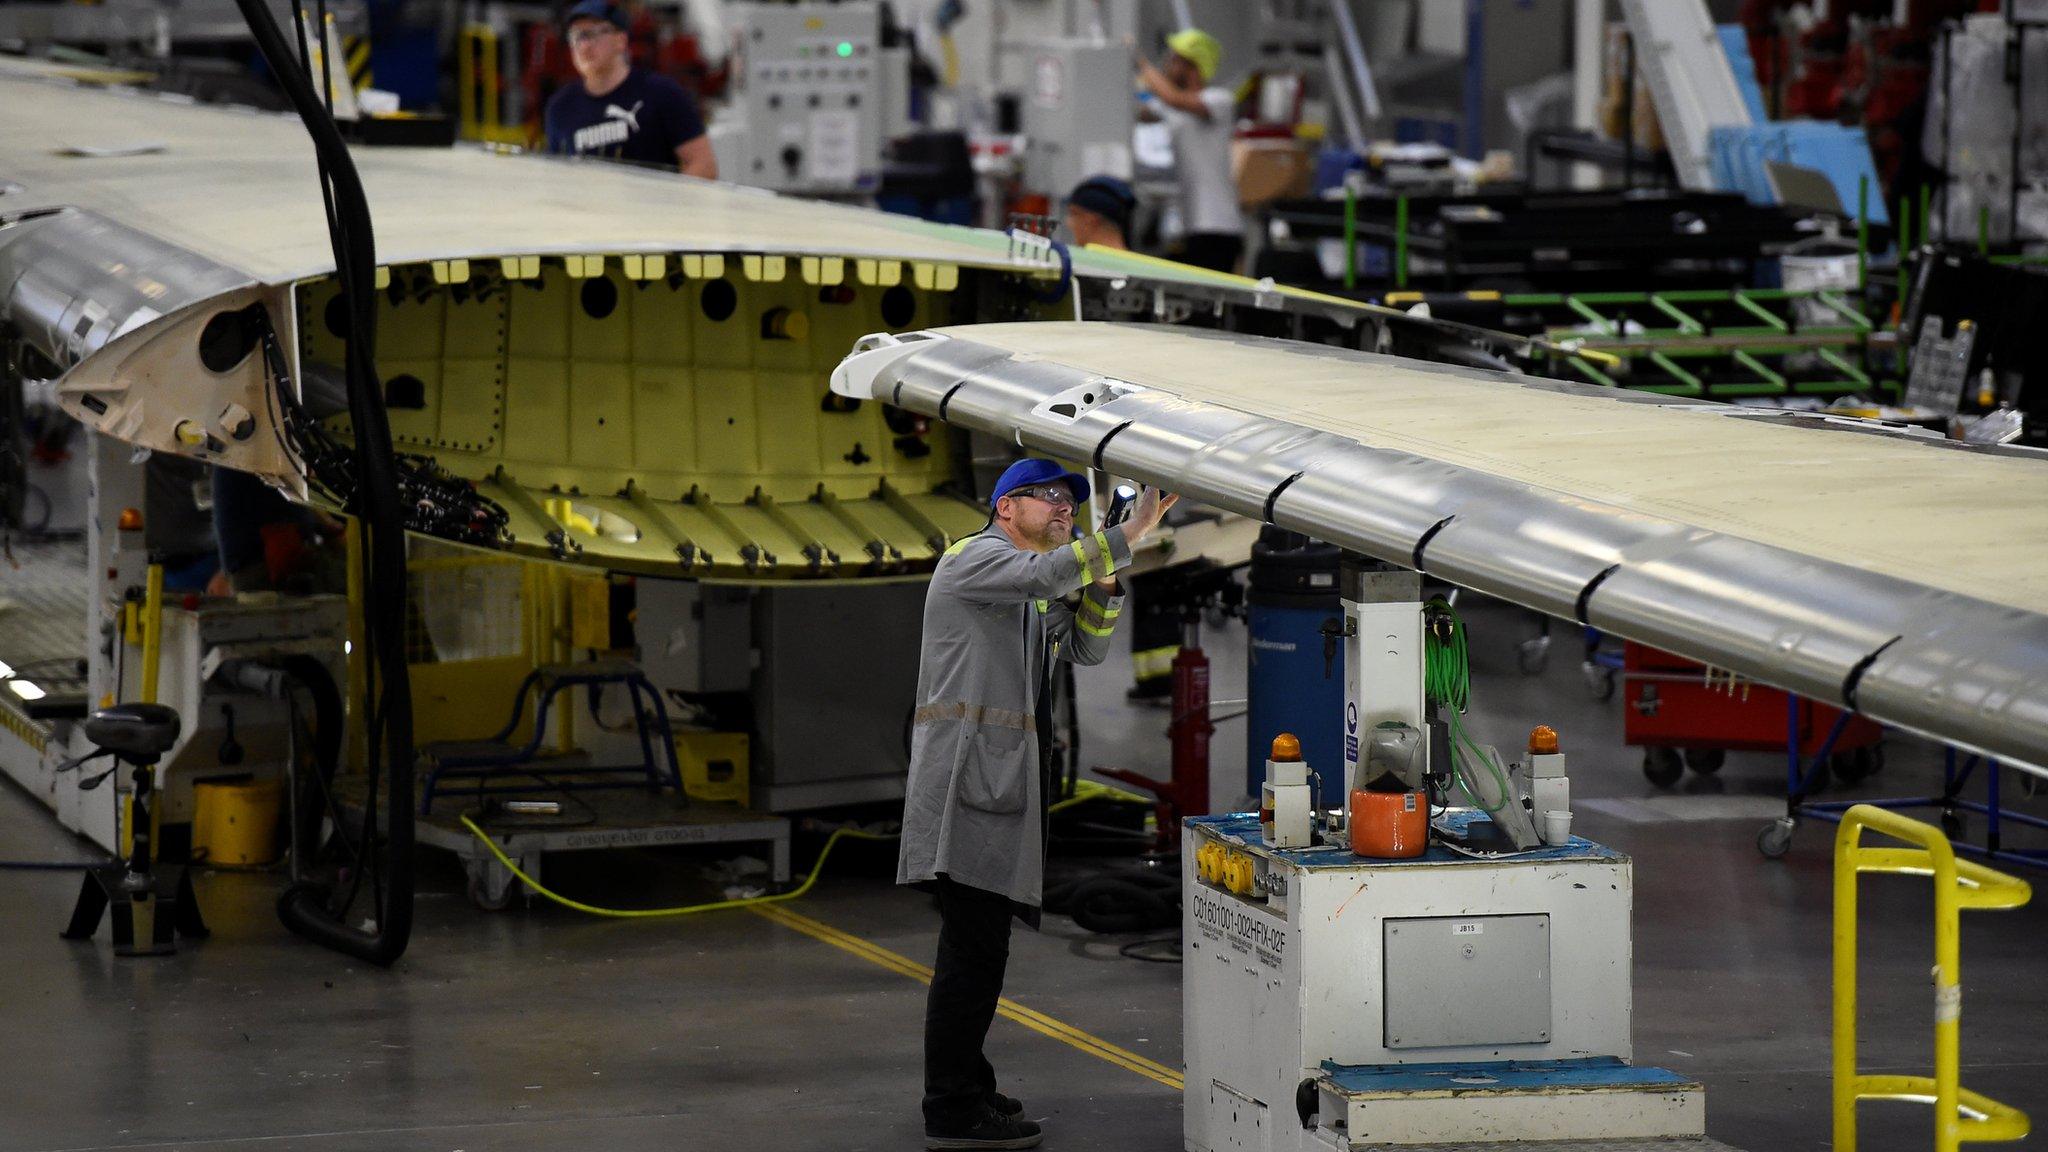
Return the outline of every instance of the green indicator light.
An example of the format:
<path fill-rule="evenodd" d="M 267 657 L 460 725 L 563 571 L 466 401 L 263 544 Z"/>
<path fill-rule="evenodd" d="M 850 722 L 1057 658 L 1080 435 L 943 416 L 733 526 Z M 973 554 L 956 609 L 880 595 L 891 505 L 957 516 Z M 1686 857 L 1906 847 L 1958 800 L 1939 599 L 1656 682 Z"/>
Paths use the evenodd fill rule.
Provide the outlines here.
<path fill-rule="evenodd" d="M 853 53 L 853 47 L 851 43 L 842 41 L 837 46 L 837 52 L 840 57 L 850 57 Z"/>

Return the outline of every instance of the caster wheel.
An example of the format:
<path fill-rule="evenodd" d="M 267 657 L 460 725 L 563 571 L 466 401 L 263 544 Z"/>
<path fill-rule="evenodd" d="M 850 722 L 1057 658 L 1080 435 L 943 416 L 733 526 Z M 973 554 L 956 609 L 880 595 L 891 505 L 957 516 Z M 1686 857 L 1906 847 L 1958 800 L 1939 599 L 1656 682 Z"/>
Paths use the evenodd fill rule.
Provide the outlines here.
<path fill-rule="evenodd" d="M 1698 773 L 1711 776 L 1722 768 L 1726 760 L 1726 751 L 1722 749 L 1687 749 L 1683 756 L 1685 766 Z"/>
<path fill-rule="evenodd" d="M 1940 824 L 1944 833 L 1952 840 L 1961 839 L 1967 833 L 1967 823 L 1963 813 L 1952 811 L 1944 811 L 1940 818 Z"/>
<path fill-rule="evenodd" d="M 1605 702 L 1613 697 L 1616 685 L 1614 670 L 1589 663 L 1583 666 L 1583 673 L 1589 695 L 1595 700 Z"/>
<path fill-rule="evenodd" d="M 1790 818 L 1781 818 L 1765 826 L 1757 835 L 1757 847 L 1762 855 L 1771 859 L 1779 859 L 1786 855 L 1791 845 L 1796 824 Z"/>
<path fill-rule="evenodd" d="M 516 879 L 494 867 L 471 869 L 468 879 L 467 892 L 471 904 L 482 911 L 499 912 L 511 907 L 519 893 L 521 886 Z M 492 880 L 502 878 L 504 882 L 494 893 Z"/>
<path fill-rule="evenodd" d="M 1536 676 L 1542 674 L 1547 667 L 1549 651 L 1549 642 L 1547 637 L 1522 642 L 1518 648 L 1518 668 L 1523 676 Z"/>
<path fill-rule="evenodd" d="M 1645 749 L 1642 767 L 1645 777 L 1653 784 L 1661 788 L 1668 788 L 1676 784 L 1683 775 L 1683 762 L 1679 752 L 1672 748 L 1652 747 Z"/>

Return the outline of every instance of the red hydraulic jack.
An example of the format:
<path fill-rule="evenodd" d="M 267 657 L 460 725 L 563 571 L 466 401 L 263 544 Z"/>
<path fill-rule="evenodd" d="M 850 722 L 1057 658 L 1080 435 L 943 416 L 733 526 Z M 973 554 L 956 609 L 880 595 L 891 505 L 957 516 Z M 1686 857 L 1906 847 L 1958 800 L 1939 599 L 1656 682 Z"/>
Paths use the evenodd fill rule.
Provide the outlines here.
<path fill-rule="evenodd" d="M 1209 814 L 1210 741 L 1215 729 L 1210 714 L 1210 662 L 1200 647 L 1200 606 L 1191 607 L 1183 623 L 1183 642 L 1171 665 L 1170 779 L 1162 781 L 1125 769 L 1097 768 L 1098 774 L 1156 795 L 1155 851 L 1163 854 L 1178 851 L 1180 821 L 1183 817 Z"/>

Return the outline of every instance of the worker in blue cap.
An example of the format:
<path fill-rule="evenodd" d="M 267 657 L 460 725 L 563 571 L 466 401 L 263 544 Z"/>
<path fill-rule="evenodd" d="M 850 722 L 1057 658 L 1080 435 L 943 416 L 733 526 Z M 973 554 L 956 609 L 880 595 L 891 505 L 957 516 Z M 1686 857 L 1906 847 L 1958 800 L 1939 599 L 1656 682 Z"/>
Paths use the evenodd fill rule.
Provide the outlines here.
<path fill-rule="evenodd" d="M 1088 480 L 1049 459 L 1025 459 L 1007 468 L 991 491 L 989 525 L 948 548 L 934 572 L 927 596 L 897 880 L 935 892 L 941 922 L 926 1011 L 924 1117 L 928 1149 L 1016 1149 L 1039 1144 L 1039 1125 L 1021 1118 L 1022 1104 L 1001 1092 L 983 1048 L 1002 991 L 1013 913 L 1035 927 L 1042 898 L 1047 806 L 1050 801 L 1051 671 L 1056 660 L 1095 665 L 1107 656 L 1122 600 L 1116 573 L 1130 563 L 1132 547 L 1152 531 L 1176 498 L 1147 488 L 1123 524 L 1078 534 L 1073 520 L 1090 493 Z"/>
<path fill-rule="evenodd" d="M 1137 199 L 1127 182 L 1110 176 L 1098 175 L 1084 180 L 1068 194 L 1063 220 L 1076 245 L 1122 250 L 1130 249 L 1129 234 Z"/>
<path fill-rule="evenodd" d="M 566 11 L 562 22 L 578 78 L 551 96 L 543 114 L 547 151 L 624 161 L 682 171 L 686 175 L 716 180 L 719 168 L 695 99 L 674 79 L 634 66 L 630 59 L 627 16 L 619 6 L 604 0 L 582 0 Z"/>

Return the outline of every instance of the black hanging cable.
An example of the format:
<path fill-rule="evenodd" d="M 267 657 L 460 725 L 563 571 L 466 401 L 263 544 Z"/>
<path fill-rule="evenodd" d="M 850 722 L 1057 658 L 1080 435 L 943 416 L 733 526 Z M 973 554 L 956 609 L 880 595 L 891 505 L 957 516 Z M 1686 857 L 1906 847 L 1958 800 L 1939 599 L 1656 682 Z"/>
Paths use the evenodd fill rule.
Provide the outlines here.
<path fill-rule="evenodd" d="M 376 964 L 388 965 L 402 956 L 410 936 L 413 907 L 412 855 L 414 842 L 412 716 L 402 633 L 407 585 L 403 515 L 399 495 L 401 469 L 392 448 L 387 413 L 375 367 L 374 234 L 364 190 L 340 132 L 309 77 L 310 49 L 305 50 L 306 63 L 295 66 L 289 45 L 263 0 L 236 0 L 256 44 L 314 143 L 336 272 L 348 324 L 344 370 L 354 437 L 352 482 L 343 507 L 360 523 L 364 572 L 363 593 L 369 781 L 362 842 L 373 866 L 355 871 L 343 901 L 326 884 L 300 883 L 288 887 L 279 900 L 279 915 L 292 930 L 319 943 Z M 350 907 L 363 871 L 372 872 L 375 932 L 350 925 Z M 376 868 L 377 808 L 380 769 L 386 788 L 384 837 L 389 867 Z M 296 0 L 293 6 L 304 48 L 304 5 Z"/>
<path fill-rule="evenodd" d="M 354 903 L 365 875 L 372 879 L 372 904 L 376 922 L 383 923 L 383 901 L 373 845 L 378 827 L 378 787 L 384 738 L 377 689 L 377 638 L 366 631 L 364 661 L 369 671 L 363 703 L 368 741 L 366 788 L 362 824 L 347 867 L 348 885 L 338 893 L 317 886 L 309 892 L 323 898 L 330 915 L 340 920 Z M 334 251 L 343 303 L 352 321 L 348 347 L 353 355 L 359 269 L 351 265 L 344 270 L 344 251 L 353 251 L 346 228 L 336 209 L 334 187 L 325 150 L 320 147 L 316 136 L 316 173 L 321 192 L 324 216 Z M 310 34 L 303 0 L 293 0 L 292 13 L 302 75 L 311 83 L 314 77 L 312 42 L 318 36 L 323 63 L 327 52 L 323 6 L 319 23 Z M 358 549 L 359 586 L 368 590 L 372 578 L 371 551 L 365 547 Z M 320 71 L 320 85 L 325 94 L 320 103 L 321 113 L 332 122 L 331 88 L 325 66 Z M 296 914 L 285 910 L 300 898 L 288 888 L 279 913 L 291 925 Z M 342 500 L 343 508 L 355 509 L 356 489 L 352 486 Z M 284 361 L 279 348 L 276 367 L 281 389 L 284 385 Z"/>

